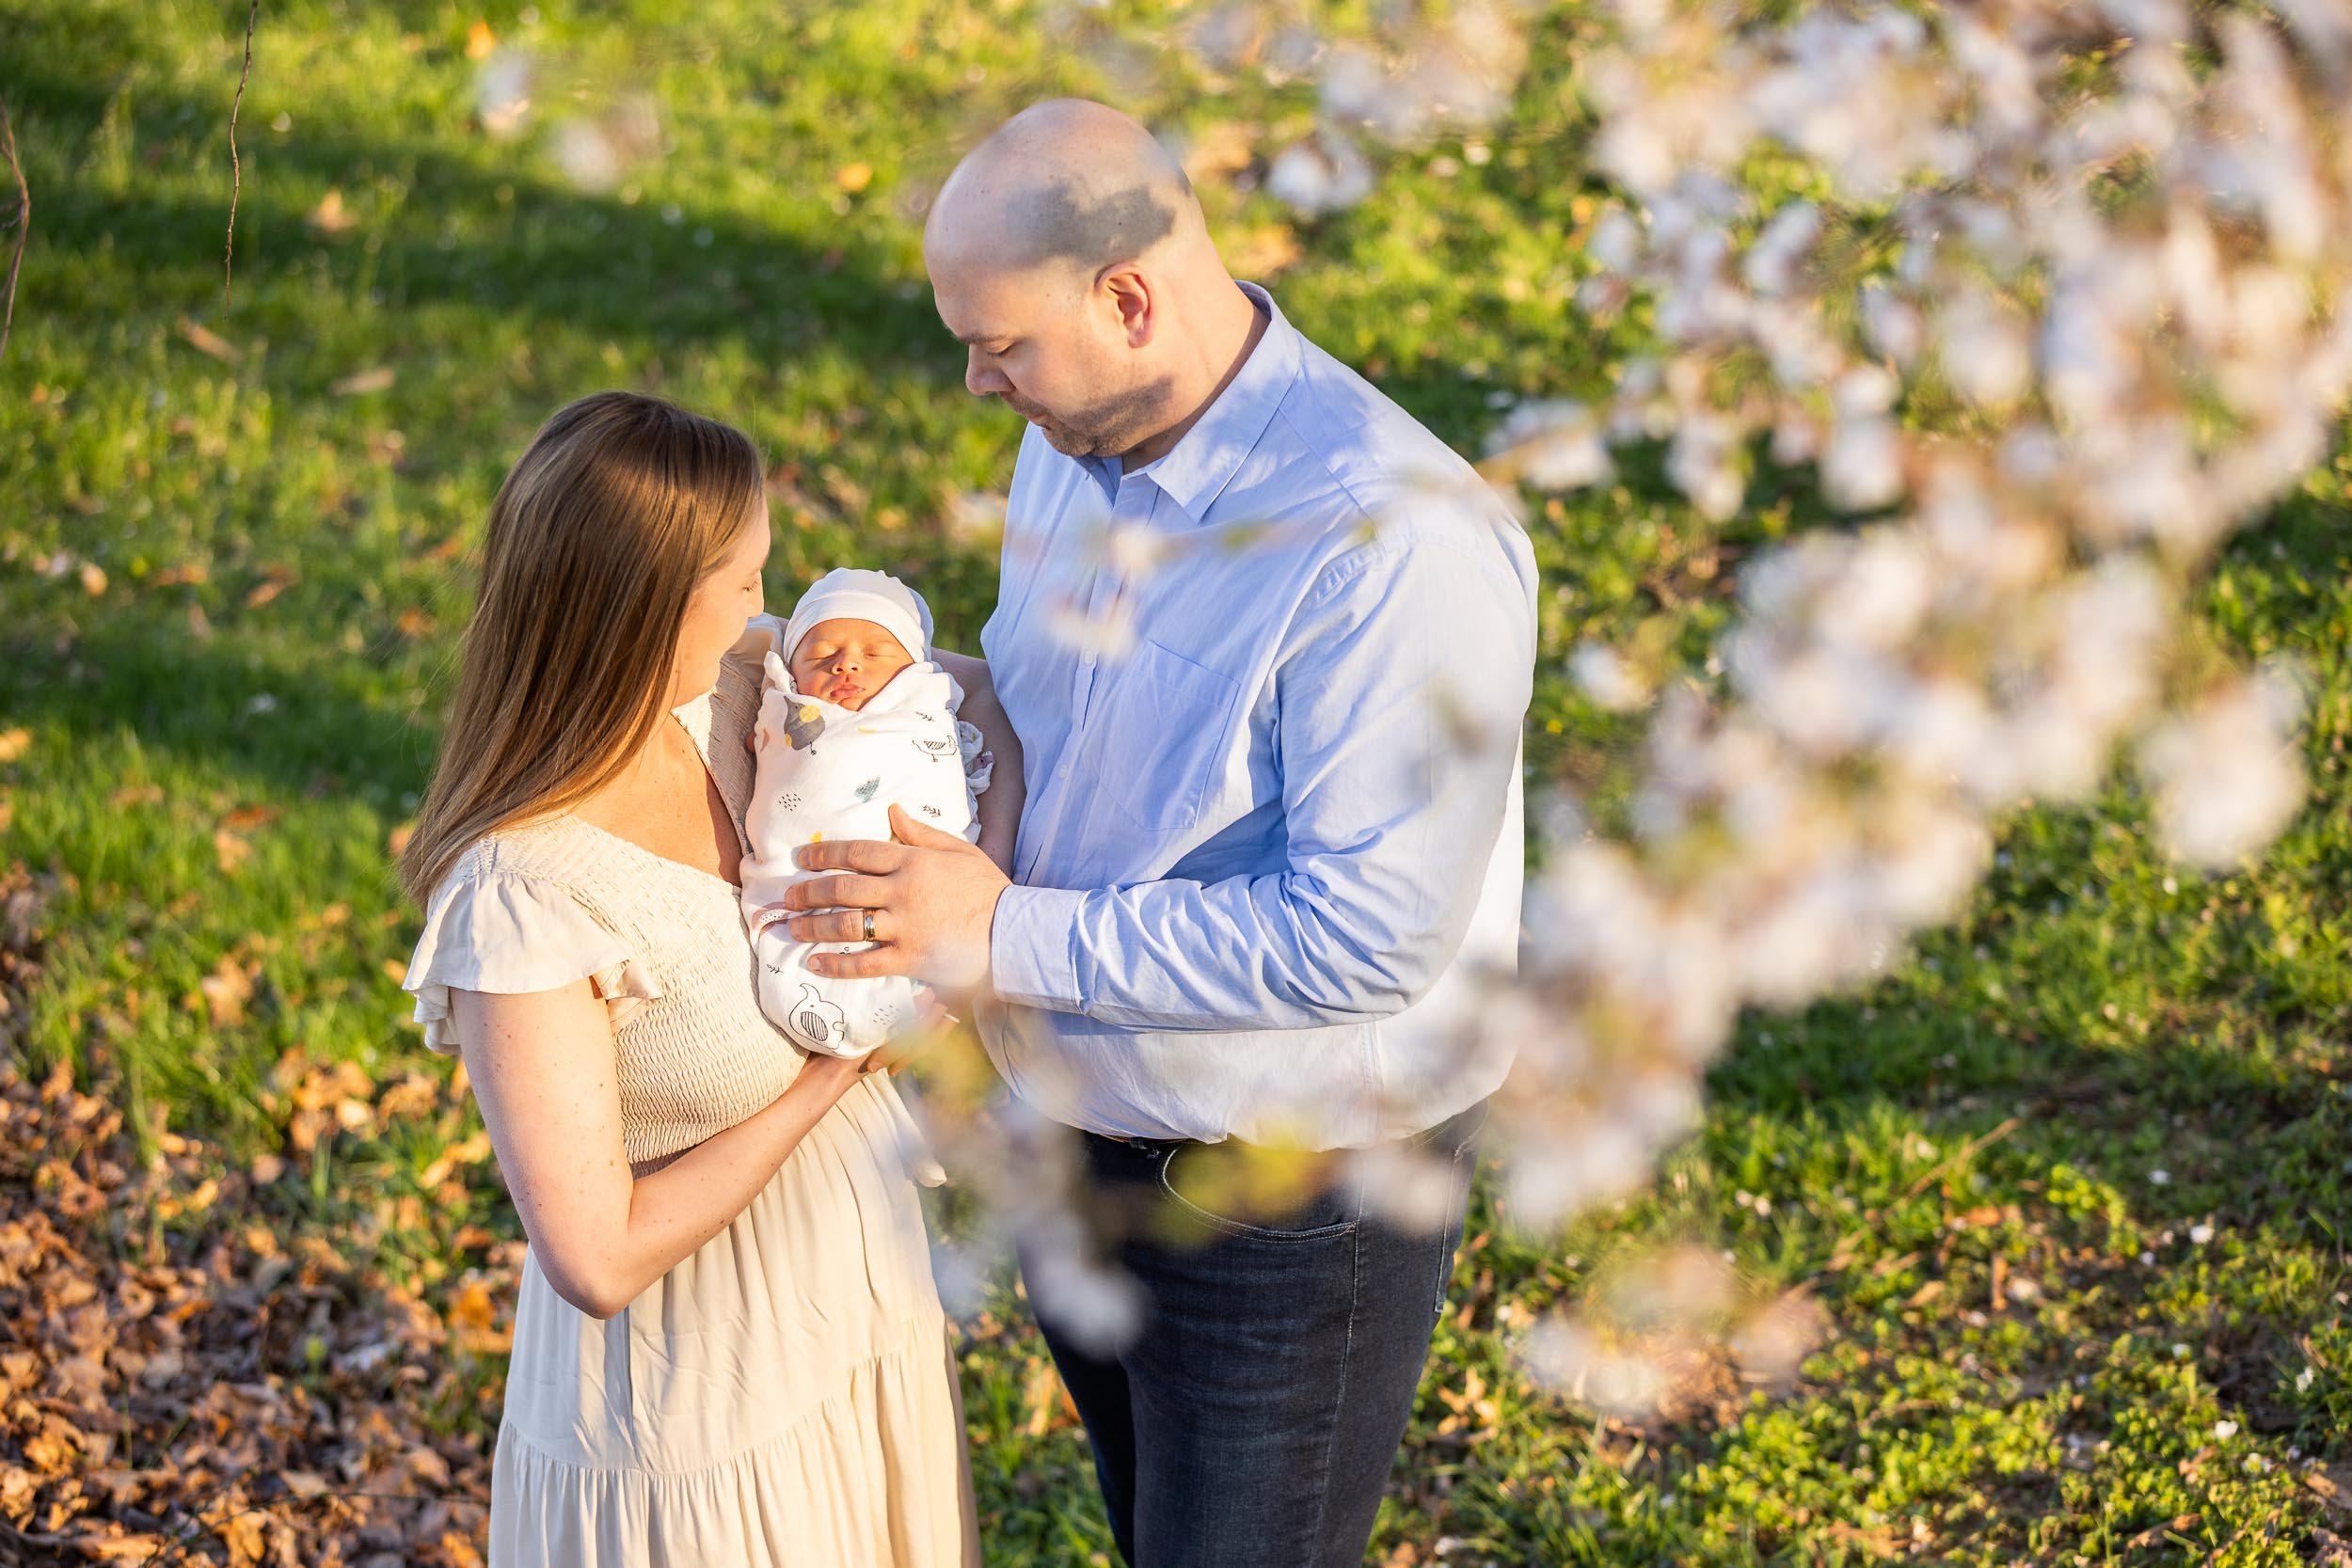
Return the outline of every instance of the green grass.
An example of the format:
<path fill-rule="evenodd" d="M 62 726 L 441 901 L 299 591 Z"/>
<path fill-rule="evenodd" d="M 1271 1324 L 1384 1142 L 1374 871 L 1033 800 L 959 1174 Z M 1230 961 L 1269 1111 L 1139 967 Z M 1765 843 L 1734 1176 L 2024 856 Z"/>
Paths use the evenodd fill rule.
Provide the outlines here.
<path fill-rule="evenodd" d="M 666 147 L 609 195 L 573 189 L 537 135 L 495 141 L 471 120 L 470 8 L 269 0 L 244 112 L 238 286 L 224 308 L 219 260 L 242 5 L 21 0 L 0 18 L 0 73 L 37 206 L 14 341 L 0 380 L 0 725 L 30 739 L 0 770 L 0 858 L 63 874 L 24 1050 L 122 1084 L 146 1125 L 205 1134 L 242 1159 L 290 1151 L 286 1069 L 349 1059 L 377 1081 L 449 1069 L 424 1054 L 388 969 L 415 935 L 384 856 L 425 774 L 476 541 L 496 479 L 546 411 L 595 387 L 653 388 L 744 423 L 777 465 L 778 594 L 830 564 L 888 564 L 921 583 L 950 643 L 972 643 L 993 592 L 991 546 L 949 523 L 958 494 L 1004 484 L 1018 429 L 967 396 L 922 282 L 913 198 L 1003 113 L 1051 90 L 1097 91 L 1171 126 L 1308 124 L 1308 92 L 1131 77 L 1025 0 L 790 8 L 709 0 L 684 24 L 652 3 L 483 8 L 497 34 L 568 62 L 539 113 L 627 82 L 658 103 Z M 2206 879 L 2166 863 L 2129 793 L 2011 823 L 1994 877 L 1964 918 L 1867 994 L 1746 1022 L 1713 1084 L 1706 1128 L 1640 1196 L 1541 1243 L 1515 1234 L 1486 1190 L 1375 1553 L 1397 1563 L 2296 1562 L 2330 1513 L 2302 1464 L 2352 1461 L 2352 1327 L 2348 1327 L 2352 841 L 2343 760 L 2352 712 L 2344 463 L 2238 545 L 2209 594 L 2207 630 L 2237 654 L 2296 654 L 2312 676 L 2312 805 L 2261 866 Z M 1365 209 L 1295 231 L 1300 257 L 1273 282 L 1291 317 L 1462 448 L 1475 450 L 1496 394 L 1589 395 L 1636 344 L 1634 325 L 1597 329 L 1565 305 L 1591 199 L 1566 75 L 1575 13 L 1542 18 L 1537 67 L 1483 165 L 1454 143 L 1400 161 Z M 1807 1286 L 1831 1331 L 1786 1396 L 1727 1388 L 1672 1421 L 1633 1429 L 1532 1386 L 1510 1359 L 1515 1335 L 1630 1250 L 1672 1239 L 1724 1249 L 1758 1286 Z M 1698 657 L 1743 547 L 1820 520 L 1792 483 L 1723 531 L 1697 523 L 1637 456 L 1621 488 L 1536 508 L 1548 664 L 1530 727 L 1534 766 L 1605 784 L 1630 736 L 1557 678 L 1559 655 L 1651 618 Z M 1049 1402 L 1041 1347 L 1009 1287 L 968 1337 L 966 1386 L 992 1562 L 1086 1564 L 1108 1551 L 1080 1439 Z M 455 1290 L 454 1225 L 516 1231 L 485 1165 L 457 1209 L 398 1204 L 465 1122 L 410 1117 L 325 1138 L 267 1192 L 275 1223 L 364 1241 L 437 1304 Z M 1236 249 L 1292 231 L 1266 198 L 1207 182 L 1212 219 Z M 1176 8 L 1123 3 L 1074 25 L 1164 37 Z M 251 976 L 252 996 L 224 1011 L 202 986 L 226 964 Z M 331 190 L 353 221 L 338 232 L 310 221 Z M 343 378 L 380 368 L 389 387 L 339 393 Z"/>

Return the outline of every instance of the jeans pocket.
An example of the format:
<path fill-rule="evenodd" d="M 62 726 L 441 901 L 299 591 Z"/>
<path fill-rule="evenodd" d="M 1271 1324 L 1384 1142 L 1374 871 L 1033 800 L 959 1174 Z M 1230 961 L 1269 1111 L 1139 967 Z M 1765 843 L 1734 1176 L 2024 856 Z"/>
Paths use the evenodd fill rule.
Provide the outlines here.
<path fill-rule="evenodd" d="M 1357 1182 L 1336 1170 L 1337 1179 L 1312 1191 L 1294 1209 L 1282 1213 L 1260 1212 L 1238 1214 L 1220 1212 L 1228 1204 L 1195 1186 L 1190 1196 L 1182 1190 L 1174 1170 L 1179 1160 L 1206 1147 L 1195 1144 L 1173 1145 L 1161 1159 L 1157 1177 L 1161 1194 L 1182 1220 L 1224 1237 L 1279 1243 L 1306 1243 L 1350 1235 L 1362 1221 L 1362 1202 Z"/>
<path fill-rule="evenodd" d="M 1434 1147 L 1442 1150 L 1449 1159 L 1459 1159 L 1472 1146 L 1486 1126 L 1491 1111 L 1492 1101 L 1491 1098 L 1479 1101 L 1447 1119 L 1405 1139 L 1404 1146 L 1408 1151 L 1418 1152 Z"/>

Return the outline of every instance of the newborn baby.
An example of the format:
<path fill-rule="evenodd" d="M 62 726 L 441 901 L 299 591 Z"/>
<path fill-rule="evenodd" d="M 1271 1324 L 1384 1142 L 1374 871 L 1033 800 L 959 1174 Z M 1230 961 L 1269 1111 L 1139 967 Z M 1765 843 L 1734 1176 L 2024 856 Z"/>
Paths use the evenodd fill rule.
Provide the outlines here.
<path fill-rule="evenodd" d="M 987 787 L 990 768 L 977 729 L 955 717 L 963 695 L 950 675 L 929 658 L 931 618 L 920 596 L 886 573 L 836 568 L 806 592 L 765 661 L 767 674 L 755 737 L 757 781 L 745 822 L 751 851 L 740 863 L 742 904 L 760 968 L 759 997 L 769 1018 L 809 1051 L 847 1056 L 867 1053 L 917 1017 L 917 987 L 908 978 L 830 979 L 810 974 L 805 959 L 817 951 L 855 952 L 865 943 L 811 944 L 791 937 L 781 903 L 786 888 L 813 875 L 793 863 L 796 847 L 826 838 L 889 840 L 888 810 L 895 803 L 941 829 L 977 842 L 977 794 Z"/>

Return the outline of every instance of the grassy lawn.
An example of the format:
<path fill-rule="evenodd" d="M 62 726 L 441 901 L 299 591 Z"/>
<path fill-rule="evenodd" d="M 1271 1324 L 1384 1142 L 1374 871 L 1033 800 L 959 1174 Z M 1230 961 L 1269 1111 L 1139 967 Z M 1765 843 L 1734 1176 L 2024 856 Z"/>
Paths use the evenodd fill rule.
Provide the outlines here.
<path fill-rule="evenodd" d="M 66 1152 L 0 1164 L 97 1270 L 251 1269 L 257 1315 L 241 1379 L 337 1405 L 380 1400 L 424 1433 L 435 1459 L 338 1481 L 479 1499 L 518 1231 L 449 1065 L 423 1051 L 395 983 L 418 924 L 386 862 L 389 838 L 413 810 L 469 593 L 471 549 L 496 481 L 552 407 L 607 385 L 648 388 L 745 425 L 774 465 L 778 600 L 837 563 L 886 566 L 914 579 L 969 647 L 990 608 L 994 542 L 960 503 L 1003 488 L 1017 421 L 969 398 L 918 264 L 920 195 L 983 130 L 1056 90 L 1105 96 L 1213 148 L 1223 126 L 1259 128 L 1268 153 L 1311 123 L 1311 88 L 1203 78 L 1104 39 L 1161 39 L 1191 13 L 1158 3 L 538 6 L 267 0 L 241 121 L 244 164 L 234 304 L 223 306 L 228 114 L 245 7 L 176 0 L 16 0 L 0 15 L 0 91 L 13 114 L 36 208 L 14 341 L 0 366 L 0 1043 L 14 1052 L 18 1135 Z M 1406 1450 L 1375 1539 L 1382 1563 L 2299 1563 L 2352 1531 L 2352 543 L 2346 461 L 2248 534 L 2227 558 L 2200 632 L 2239 654 L 2296 656 L 2311 678 L 2311 806 L 2261 864 L 2211 879 L 2168 864 L 2121 786 L 2094 807 L 2025 816 L 2004 832 L 1999 863 L 1957 927 L 1937 935 L 1867 994 L 1749 1021 L 1715 1076 L 1705 1130 L 1626 1204 L 1532 1239 L 1483 1190 Z M 1602 386 L 1638 340 L 1565 303 L 1597 187 L 1587 181 L 1572 96 L 1573 9 L 1546 15 L 1510 123 L 1390 167 L 1374 200 L 1299 226 L 1248 182 L 1218 174 L 1200 182 L 1237 270 L 1442 435 L 1470 451 L 1511 397 L 1577 395 Z M 1547 580 L 1531 765 L 1604 784 L 1629 743 L 1557 674 L 1585 637 L 1654 618 L 1695 658 L 1721 622 L 1743 549 L 1820 519 L 1800 484 L 1724 530 L 1629 463 L 1620 488 L 1534 509 Z M 1805 1287 L 1827 1333 L 1792 1390 L 1709 1376 L 1657 1420 L 1628 1422 L 1532 1383 L 1514 1358 L 1527 1327 L 1597 1290 L 1634 1253 L 1668 1242 L 1726 1252 L 1752 1287 Z M 1109 1560 L 1081 1443 L 1009 1278 L 966 1332 L 968 1410 L 991 1562 L 1087 1564 Z M 196 1466 L 171 1426 L 101 1452 L 41 1432 L 72 1305 L 37 1311 L 0 1231 L 0 1320 L 53 1338 L 38 1365 L 0 1355 L 0 1558 L 112 1508 L 98 1477 Z M 565 178 L 548 123 L 595 117 L 621 88 L 645 95 L 660 146 L 607 191 Z M 522 46 L 542 62 L 518 135 L 480 122 L 470 37 Z M 402 1323 L 448 1354 L 411 1379 L 338 1317 Z M 423 1560 L 461 1561 L 478 1517 L 462 1507 L 407 1544 Z M 175 1384 L 112 1365 L 97 1405 Z M 230 1561 L 247 1525 L 210 1526 L 184 1549 Z"/>

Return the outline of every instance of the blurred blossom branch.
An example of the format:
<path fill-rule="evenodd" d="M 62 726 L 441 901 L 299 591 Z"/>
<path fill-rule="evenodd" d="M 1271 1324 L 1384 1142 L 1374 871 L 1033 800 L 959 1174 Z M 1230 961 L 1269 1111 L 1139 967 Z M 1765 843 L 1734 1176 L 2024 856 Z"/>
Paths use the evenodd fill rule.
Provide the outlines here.
<path fill-rule="evenodd" d="M 493 141 L 517 141 L 538 132 L 558 170 L 576 189 L 600 195 L 624 189 L 630 175 L 661 151 L 663 140 L 657 98 L 635 82 L 657 71 L 664 52 L 650 45 L 632 65 L 636 76 L 625 77 L 585 67 L 563 53 L 500 42 L 485 23 L 477 23 L 469 39 L 468 53 L 477 63 L 473 100 L 477 123 Z M 569 102 L 573 111 L 551 119 L 546 109 Z"/>
<path fill-rule="evenodd" d="M 1746 573 L 1719 690 L 1671 689 L 1651 721 L 1629 839 L 1563 846 L 1532 895 L 1519 1065 L 1503 1094 L 1516 1195 L 1536 1224 L 1631 1185 L 1696 1117 L 1698 1077 L 1744 1005 L 1790 1006 L 1878 972 L 1918 928 L 1951 917 L 1984 869 L 1994 817 L 2024 802 L 2078 800 L 2103 781 L 2117 745 L 2172 709 L 2139 752 L 2165 836 L 2182 856 L 2224 865 L 2262 847 L 2298 804 L 2295 686 L 2278 672 L 2185 678 L 2174 656 L 2186 591 L 2224 540 L 2323 458 L 2352 372 L 2351 255 L 2352 157 L 2343 109 L 2352 15 L 2329 2 L 2292 8 L 2283 24 L 2168 3 L 2012 0 L 1990 9 L 1810 11 L 1785 23 L 1750 22 L 1728 5 L 1621 0 L 1583 74 L 1599 119 L 1594 154 L 1625 198 L 1594 225 L 1581 303 L 1597 316 L 1646 309 L 1658 348 L 1627 369 L 1606 406 L 1536 405 L 1499 432 L 1489 472 L 1546 489 L 1605 480 L 1607 443 L 1664 440 L 1669 479 L 1709 518 L 1742 508 L 1753 457 L 1813 465 L 1830 505 L 1880 518 L 1856 531 L 1822 531 L 1758 558 Z M 1588 649 L 1574 671 L 1605 707 L 1641 700 L 1627 662 Z"/>

